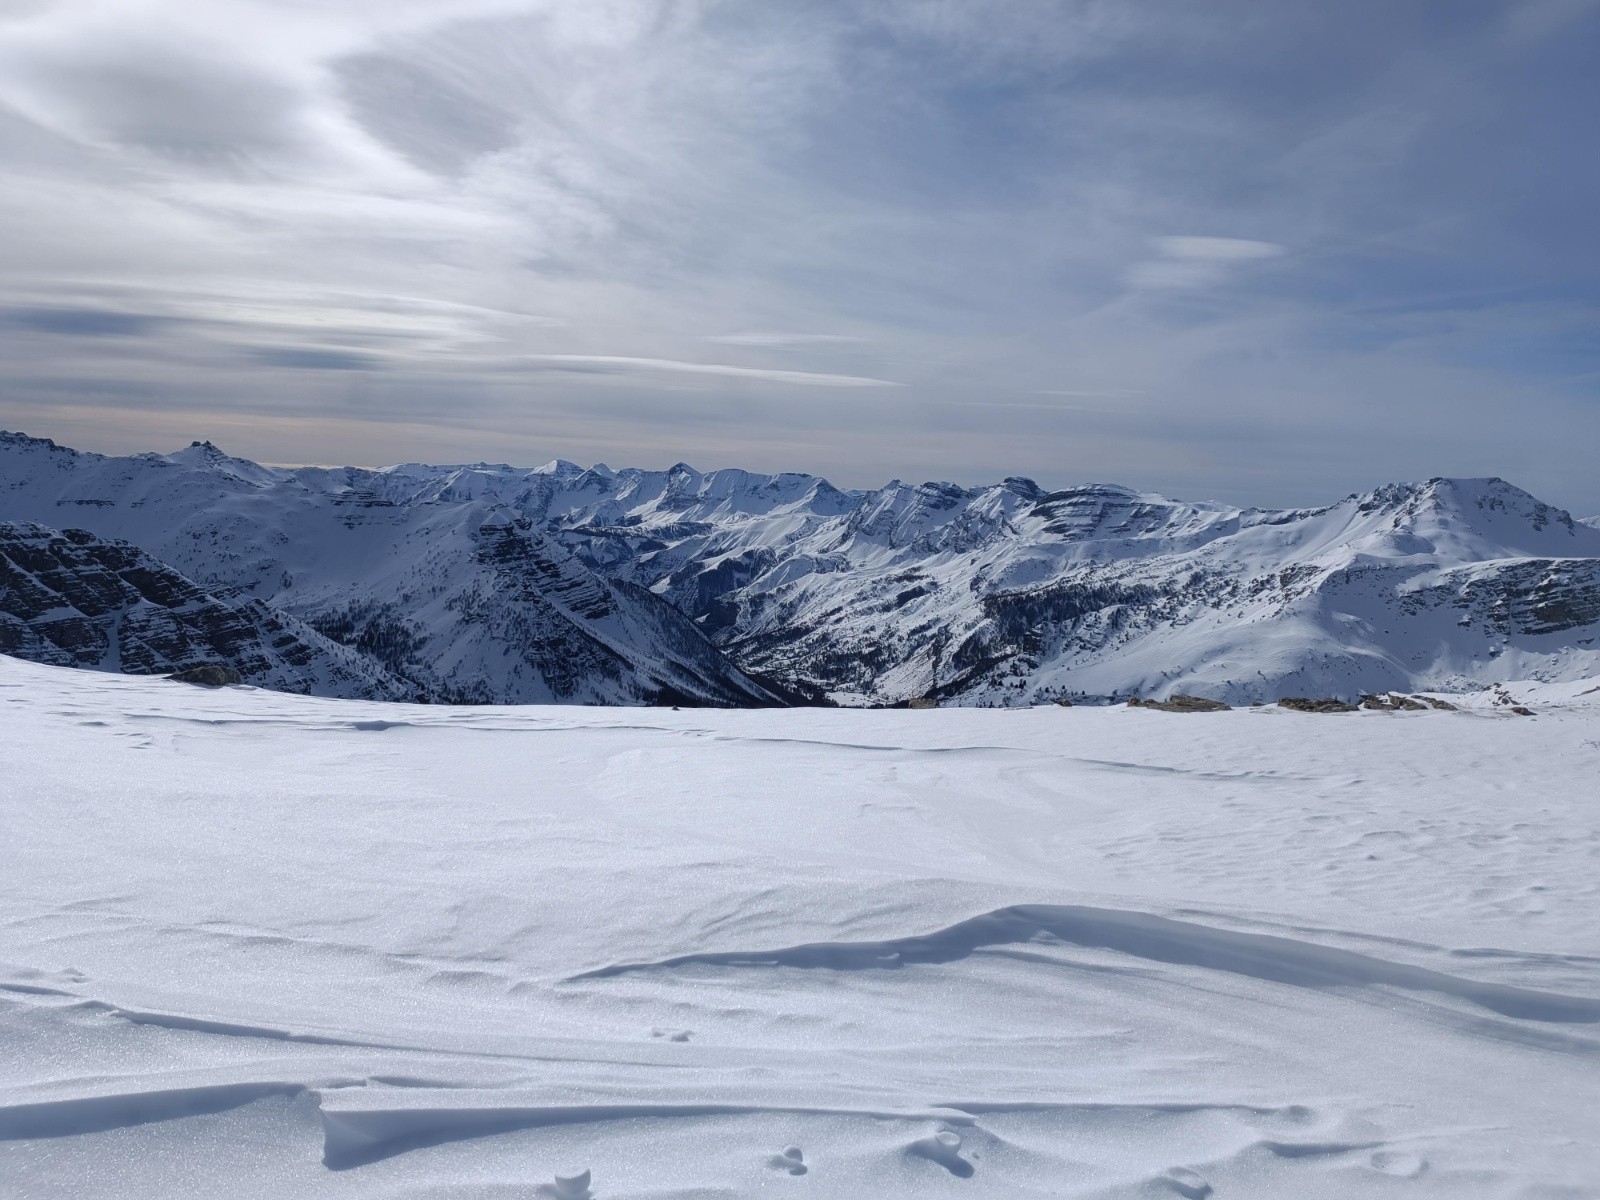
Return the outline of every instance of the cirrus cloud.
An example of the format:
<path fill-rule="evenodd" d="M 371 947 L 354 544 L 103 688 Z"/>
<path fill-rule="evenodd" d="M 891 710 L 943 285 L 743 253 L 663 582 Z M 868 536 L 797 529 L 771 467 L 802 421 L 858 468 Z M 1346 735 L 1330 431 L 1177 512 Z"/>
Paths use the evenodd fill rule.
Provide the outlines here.
<path fill-rule="evenodd" d="M 1236 266 L 1250 262 L 1279 257 L 1286 253 L 1286 247 L 1272 242 L 1232 237 L 1181 235 L 1155 238 L 1153 244 L 1157 256 L 1134 265 L 1128 272 L 1129 282 L 1137 287 L 1158 288 L 1204 287 L 1226 281 Z"/>
<path fill-rule="evenodd" d="M 804 386 L 842 388 L 901 387 L 897 382 L 876 378 L 814 372 L 611 355 L 542 354 L 519 357 L 511 365 L 513 369 L 564 371 L 583 374 L 679 374 L 711 376 Z"/>
<path fill-rule="evenodd" d="M 1262 6 L 1249 0 L 998 0 L 980 5 L 903 0 L 785 0 L 757 6 L 686 0 L 31 0 L 0 7 L 0 425 L 89 430 L 90 449 L 145 449 L 187 421 L 183 442 L 223 427 L 237 453 L 276 459 L 483 456 L 513 444 L 533 456 L 652 463 L 682 458 L 823 471 L 850 485 L 897 477 L 1100 477 L 1253 503 L 1308 502 L 1394 477 L 1505 474 L 1561 503 L 1597 510 L 1599 249 L 1590 229 L 1600 161 L 1582 151 L 1600 83 L 1584 51 L 1600 34 L 1600 7 L 1588 0 Z"/>

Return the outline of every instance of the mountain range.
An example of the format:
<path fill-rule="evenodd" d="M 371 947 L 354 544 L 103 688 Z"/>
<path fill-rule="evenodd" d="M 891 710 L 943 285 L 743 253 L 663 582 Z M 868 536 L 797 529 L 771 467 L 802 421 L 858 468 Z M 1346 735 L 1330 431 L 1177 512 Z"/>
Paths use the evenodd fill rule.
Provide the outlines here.
<path fill-rule="evenodd" d="M 221 659 L 258 685 L 328 695 L 477 703 L 892 704 L 929 693 L 951 703 L 1002 705 L 1190 693 L 1243 704 L 1288 694 L 1348 697 L 1383 690 L 1458 689 L 1511 678 L 1572 679 L 1600 673 L 1600 529 L 1499 479 L 1442 479 L 1386 486 L 1318 508 L 1273 510 L 1179 501 L 1103 483 L 1050 491 L 1023 477 L 975 488 L 894 481 L 876 490 L 841 490 L 814 475 L 585 468 L 559 460 L 531 470 L 501 465 L 276 468 L 233 457 L 204 441 L 169 455 L 101 456 L 0 432 L 0 653 L 143 674 Z"/>

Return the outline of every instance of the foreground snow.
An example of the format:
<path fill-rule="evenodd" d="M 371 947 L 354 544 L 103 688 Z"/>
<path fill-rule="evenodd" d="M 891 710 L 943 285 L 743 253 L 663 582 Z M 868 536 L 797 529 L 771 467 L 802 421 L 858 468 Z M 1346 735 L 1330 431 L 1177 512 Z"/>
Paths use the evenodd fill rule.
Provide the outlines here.
<path fill-rule="evenodd" d="M 1512 686 L 1535 719 L 1495 710 L 1309 717 L 1276 709 L 1186 716 L 1120 708 L 893 712 L 422 708 L 314 699 L 70 671 L 0 659 L 0 1193 L 8 1197 L 576 1197 L 609 1197 L 883 1196 L 1578 1197 L 1600 1186 L 1600 692 L 1581 684 Z"/>

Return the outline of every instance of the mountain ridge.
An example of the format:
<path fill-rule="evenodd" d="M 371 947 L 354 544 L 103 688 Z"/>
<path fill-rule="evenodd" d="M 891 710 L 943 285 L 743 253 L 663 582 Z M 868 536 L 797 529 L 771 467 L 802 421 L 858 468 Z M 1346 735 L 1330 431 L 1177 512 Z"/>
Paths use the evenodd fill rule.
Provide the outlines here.
<path fill-rule="evenodd" d="M 687 622 L 659 598 L 596 576 L 566 549 L 496 502 L 397 505 L 372 485 L 377 473 L 357 468 L 269 468 L 227 455 L 209 443 L 197 442 L 173 455 L 102 456 L 82 453 L 25 435 L 0 434 L 0 519 L 86 527 L 97 536 L 126 540 L 220 598 L 264 602 L 356 647 L 430 699 L 466 702 L 674 703 L 765 704 L 781 698 L 732 666 Z"/>
<path fill-rule="evenodd" d="M 1108 483 L 1048 490 L 1022 476 L 972 488 L 937 481 L 849 491 L 803 473 L 585 467 L 559 459 L 540 466 L 401 464 L 386 468 L 260 466 L 201 441 L 171 455 L 92 456 L 25 435 L 0 434 L 0 519 L 58 520 L 131 541 L 220 594 L 255 597 L 359 644 L 410 644 L 422 657 L 411 677 L 480 700 L 761 703 L 798 699 L 890 704 L 931 691 L 955 703 L 1004 704 L 1190 691 L 1237 703 L 1292 692 L 1348 695 L 1391 688 L 1461 687 L 1515 676 L 1554 678 L 1600 669 L 1600 530 L 1496 477 L 1389 484 L 1315 508 L 1266 509 L 1177 500 Z"/>

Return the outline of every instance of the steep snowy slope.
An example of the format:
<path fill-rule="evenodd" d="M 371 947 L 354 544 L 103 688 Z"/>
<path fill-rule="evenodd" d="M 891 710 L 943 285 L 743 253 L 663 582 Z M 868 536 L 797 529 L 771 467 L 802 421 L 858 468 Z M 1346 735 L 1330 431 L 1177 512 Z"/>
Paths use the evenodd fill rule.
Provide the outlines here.
<path fill-rule="evenodd" d="M 0 651 L 41 662 L 142 674 L 168 673 L 218 660 L 233 666 L 248 683 L 279 690 L 386 700 L 415 700 L 417 691 L 376 664 L 369 656 L 334 642 L 260 600 L 229 601 L 207 593 L 176 572 L 127 543 L 106 541 L 82 530 L 53 531 L 37 525 L 0 524 Z"/>
<path fill-rule="evenodd" d="M 1533 719 L 1468 696 L 1461 711 L 1303 715 L 1275 708 L 1183 716 L 1122 707 L 981 711 L 478 709 L 325 700 L 66 670 L 0 659 L 0 1194 L 11 1200 L 747 1200 L 988 1200 L 1575 1200 L 1600 1194 L 1600 886 L 1594 780 L 1600 773 L 1600 683 L 1511 685 Z"/>
<path fill-rule="evenodd" d="M 56 521 L 131 540 L 208 586 L 247 591 L 366 651 L 437 696 L 613 702 L 680 696 L 720 703 L 760 702 L 781 687 L 788 695 L 862 703 L 895 702 L 930 691 L 964 703 L 1013 704 L 1064 697 L 1193 692 L 1237 702 L 1301 693 L 1346 695 L 1524 677 L 1571 678 L 1600 671 L 1600 532 L 1496 478 L 1393 485 L 1319 509 L 1271 511 L 1176 501 L 1105 484 L 1047 492 L 1025 478 L 971 490 L 937 482 L 846 493 L 811 475 L 583 468 L 559 460 L 532 471 L 497 465 L 277 470 L 230 458 L 204 443 L 167 457 L 105 458 L 0 434 L 0 518 Z"/>
<path fill-rule="evenodd" d="M 175 454 L 111 458 L 72 451 L 45 441 L 0 433 L 0 519 L 55 521 L 135 543 L 209 589 L 269 602 L 358 650 L 432 699 L 495 702 L 523 700 L 587 703 L 763 703 L 774 697 L 734 668 L 691 623 L 653 594 L 600 577 L 492 496 L 451 493 L 399 503 L 388 496 L 388 476 L 358 469 L 281 471 L 232 458 L 204 443 Z"/>

